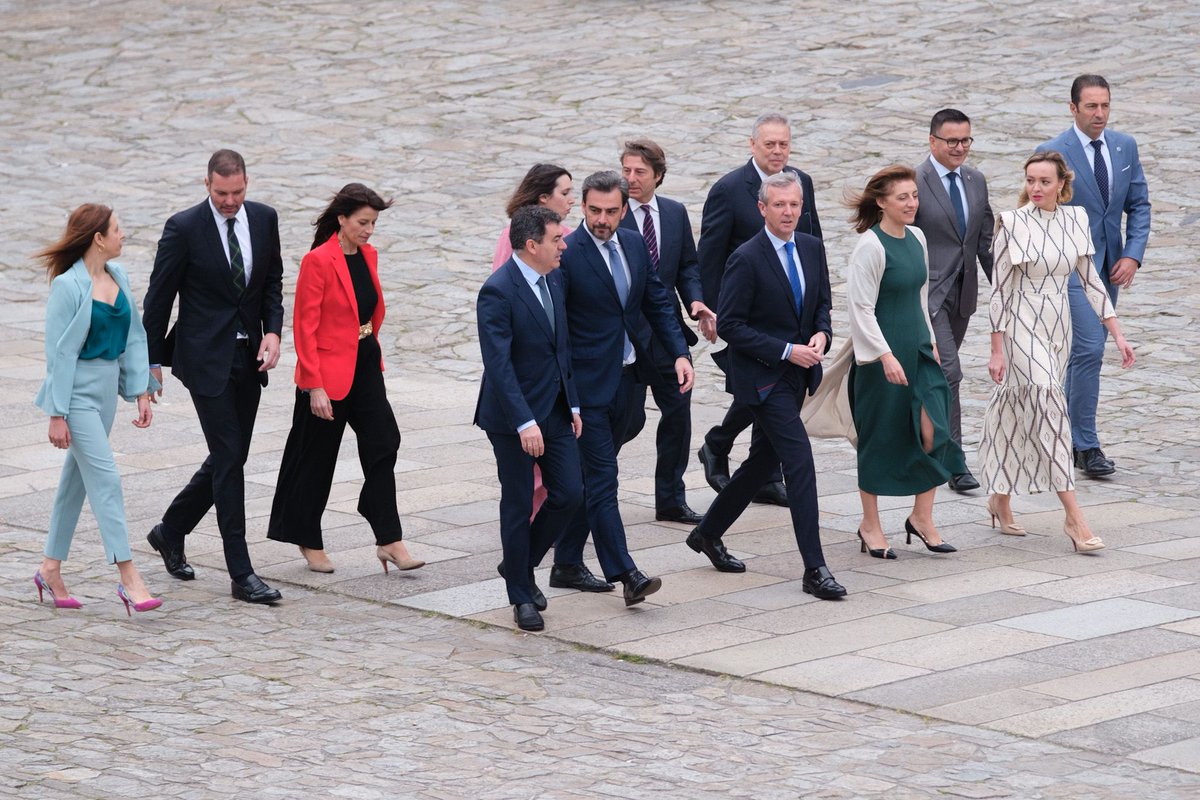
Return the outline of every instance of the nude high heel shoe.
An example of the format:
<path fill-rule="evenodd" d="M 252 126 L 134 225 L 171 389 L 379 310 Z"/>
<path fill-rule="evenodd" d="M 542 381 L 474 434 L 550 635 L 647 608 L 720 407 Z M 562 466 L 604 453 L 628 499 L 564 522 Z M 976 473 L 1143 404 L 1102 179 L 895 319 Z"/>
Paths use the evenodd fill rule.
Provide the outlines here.
<path fill-rule="evenodd" d="M 383 566 L 385 574 L 388 572 L 388 563 L 392 564 L 402 571 L 413 570 L 417 569 L 425 565 L 426 561 L 411 558 L 405 559 L 399 559 L 391 553 L 382 547 L 377 547 L 376 555 Z"/>
<path fill-rule="evenodd" d="M 1087 540 L 1081 541 L 1072 536 L 1070 524 L 1064 524 L 1064 533 L 1071 539 L 1074 551 L 1078 553 L 1087 553 L 1097 551 L 1105 548 L 1105 545 L 1101 539 L 1094 535 Z"/>
<path fill-rule="evenodd" d="M 315 572 L 328 574 L 334 572 L 334 565 L 323 550 L 317 550 L 306 548 L 300 545 L 299 549 L 302 555 L 305 559 L 309 570 Z"/>
<path fill-rule="evenodd" d="M 1005 535 L 1024 536 L 1028 533 L 1024 527 L 1014 521 L 1011 523 L 1005 523 L 1001 518 L 1000 527 L 1000 532 Z M 988 498 L 987 505 L 987 509 L 991 516 L 992 529 L 996 529 L 996 522 L 1000 515 L 994 504 L 993 496 Z"/>

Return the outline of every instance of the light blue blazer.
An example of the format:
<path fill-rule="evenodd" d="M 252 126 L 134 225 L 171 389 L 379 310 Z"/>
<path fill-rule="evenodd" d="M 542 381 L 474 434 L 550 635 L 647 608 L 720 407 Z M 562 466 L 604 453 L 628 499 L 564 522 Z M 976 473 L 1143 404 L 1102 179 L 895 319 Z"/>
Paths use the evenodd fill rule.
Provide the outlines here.
<path fill-rule="evenodd" d="M 67 416 L 70 407 L 77 361 L 90 329 L 92 310 L 92 280 L 81 258 L 70 268 L 52 281 L 45 322 L 46 377 L 35 400 L 36 404 L 50 416 Z M 145 330 L 125 272 L 117 262 L 108 262 L 106 266 L 124 295 L 131 311 L 130 325 L 125 350 L 118 360 L 120 371 L 118 392 L 125 400 L 134 401 L 138 396 L 161 387 L 150 374 Z"/>
<path fill-rule="evenodd" d="M 1136 141 L 1131 136 L 1107 129 L 1104 134 L 1112 164 L 1112 186 L 1109 205 L 1105 207 L 1091 166 L 1073 126 L 1053 139 L 1038 146 L 1037 151 L 1055 150 L 1061 153 L 1074 173 L 1073 197 L 1069 204 L 1084 207 L 1088 215 L 1095 252 L 1096 269 L 1107 280 L 1108 268 L 1122 257 L 1128 257 L 1142 263 L 1151 227 L 1151 206 L 1148 195 L 1148 187 L 1139 159 Z M 1122 235 L 1122 214 L 1126 214 L 1125 239 Z"/>

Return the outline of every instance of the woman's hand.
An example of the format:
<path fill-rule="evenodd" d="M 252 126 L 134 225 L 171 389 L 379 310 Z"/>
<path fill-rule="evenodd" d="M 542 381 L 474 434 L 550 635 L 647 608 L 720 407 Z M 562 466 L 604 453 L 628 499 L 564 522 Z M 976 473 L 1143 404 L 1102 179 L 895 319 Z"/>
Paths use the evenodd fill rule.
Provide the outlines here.
<path fill-rule="evenodd" d="M 996 384 L 1002 384 L 1006 373 L 1006 364 L 1004 356 L 1002 352 L 996 352 L 991 355 L 988 365 L 988 371 L 990 376 Z"/>
<path fill-rule="evenodd" d="M 329 421 L 334 421 L 331 402 L 323 388 L 315 388 L 309 390 L 310 402 L 310 408 L 313 415 L 321 419 Z"/>
<path fill-rule="evenodd" d="M 941 363 L 940 355 L 938 347 L 936 343 L 932 343 L 932 354 L 935 361 L 940 365 Z"/>
<path fill-rule="evenodd" d="M 1123 336 L 1115 337 L 1114 341 L 1122 357 L 1121 366 L 1126 369 L 1135 363 L 1135 357 L 1133 349 L 1128 343 Z"/>
<path fill-rule="evenodd" d="M 65 418 L 60 416 L 51 416 L 49 426 L 49 440 L 57 449 L 66 449 L 70 446 L 71 436 Z"/>
<path fill-rule="evenodd" d="M 133 421 L 134 426 L 140 428 L 146 428 L 151 425 L 153 413 L 151 407 L 152 398 L 150 392 L 137 397 L 138 416 Z"/>
<path fill-rule="evenodd" d="M 892 384 L 908 386 L 908 381 L 902 366 L 892 353 L 890 352 L 882 356 L 880 360 L 886 380 Z"/>

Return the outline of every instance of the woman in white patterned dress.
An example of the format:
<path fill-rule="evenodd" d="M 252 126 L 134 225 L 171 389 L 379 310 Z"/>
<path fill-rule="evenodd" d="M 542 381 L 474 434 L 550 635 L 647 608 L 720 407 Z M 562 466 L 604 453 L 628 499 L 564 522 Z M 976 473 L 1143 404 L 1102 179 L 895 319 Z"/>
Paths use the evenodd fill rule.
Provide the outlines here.
<path fill-rule="evenodd" d="M 1094 250 L 1085 208 L 1063 204 L 1071 198 L 1072 174 L 1059 152 L 1034 153 L 1025 163 L 1025 185 L 1020 198 L 1021 208 L 998 214 L 993 242 L 994 268 L 990 318 L 992 332 L 989 374 L 998 385 L 986 411 L 980 452 L 984 484 L 991 494 L 987 506 L 994 526 L 999 517 L 1003 534 L 1024 535 L 1026 530 L 1015 522 L 1010 503 L 1010 494 L 1056 491 L 1066 513 L 1064 529 L 1077 553 L 1103 549 L 1104 543 L 1090 531 L 1075 496 L 1069 415 L 1062 385 L 1070 349 L 1071 321 L 1068 286 L 1072 273 L 1078 275 L 1089 301 L 1114 340 L 1125 368 L 1134 364 L 1134 354 L 1122 333 L 1110 299 L 1093 265 Z"/>

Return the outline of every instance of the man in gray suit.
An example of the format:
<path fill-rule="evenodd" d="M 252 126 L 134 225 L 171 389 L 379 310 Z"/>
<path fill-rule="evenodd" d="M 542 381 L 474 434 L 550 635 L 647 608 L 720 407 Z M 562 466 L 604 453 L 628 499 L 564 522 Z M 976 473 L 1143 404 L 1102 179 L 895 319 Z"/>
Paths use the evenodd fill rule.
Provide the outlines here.
<path fill-rule="evenodd" d="M 942 368 L 951 389 L 951 435 L 958 444 L 962 445 L 961 412 L 959 388 L 963 376 L 958 351 L 964 339 L 970 318 L 977 306 L 978 283 L 976 265 L 977 260 L 990 282 L 993 262 L 990 250 L 994 223 L 984 175 L 965 163 L 972 141 L 970 119 L 958 109 L 942 109 L 933 115 L 930 126 L 930 157 L 916 167 L 920 202 L 915 221 L 927 239 L 929 267 L 928 305 Z M 949 487 L 963 493 L 980 487 L 977 479 L 969 472 L 951 476 Z"/>

